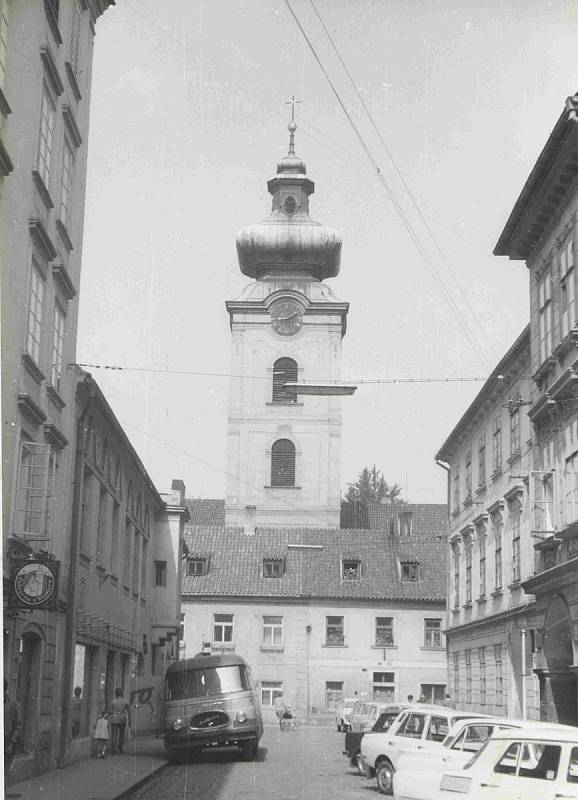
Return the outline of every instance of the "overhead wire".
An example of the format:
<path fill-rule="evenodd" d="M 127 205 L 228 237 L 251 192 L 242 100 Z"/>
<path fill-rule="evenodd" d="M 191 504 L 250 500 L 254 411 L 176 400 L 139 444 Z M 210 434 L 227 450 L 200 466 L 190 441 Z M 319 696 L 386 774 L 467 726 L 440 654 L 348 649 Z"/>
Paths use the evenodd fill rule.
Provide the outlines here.
<path fill-rule="evenodd" d="M 284 0 L 287 7 L 338 102 L 375 172 L 379 182 L 387 194 L 415 246 L 438 286 L 441 292 L 474 350 L 482 360 L 489 365 L 487 356 L 470 330 L 466 321 L 427 252 L 389 184 L 359 129 L 346 106 L 307 33 L 303 27 L 292 6 L 290 0 Z"/>
<path fill-rule="evenodd" d="M 499 357 L 484 328 L 475 310 L 462 286 L 459 282 L 450 264 L 432 231 L 413 193 L 387 144 L 350 71 L 342 56 L 332 35 L 325 23 L 314 1 L 309 1 L 327 37 L 369 120 L 372 127 L 383 147 L 418 215 L 463 299 L 476 322 L 495 358 Z"/>

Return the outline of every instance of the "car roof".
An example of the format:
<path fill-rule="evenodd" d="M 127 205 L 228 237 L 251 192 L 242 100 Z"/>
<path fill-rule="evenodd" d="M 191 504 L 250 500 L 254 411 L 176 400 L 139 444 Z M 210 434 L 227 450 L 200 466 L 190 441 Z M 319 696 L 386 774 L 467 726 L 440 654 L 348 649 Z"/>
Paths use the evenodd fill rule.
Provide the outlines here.
<path fill-rule="evenodd" d="M 530 724 L 519 729 L 514 730 L 510 729 L 504 729 L 495 732 L 492 738 L 496 740 L 533 740 L 567 742 L 574 744 L 578 744 L 578 728 L 572 726 L 568 726 L 543 723 L 541 724 Z"/>

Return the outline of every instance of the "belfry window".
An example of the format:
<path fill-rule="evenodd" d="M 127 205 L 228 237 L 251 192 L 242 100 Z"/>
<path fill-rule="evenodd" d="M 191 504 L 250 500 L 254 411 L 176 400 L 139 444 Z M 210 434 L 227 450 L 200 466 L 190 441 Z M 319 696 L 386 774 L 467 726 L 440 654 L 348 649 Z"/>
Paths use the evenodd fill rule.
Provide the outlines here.
<path fill-rule="evenodd" d="M 295 486 L 295 447 L 291 441 L 287 439 L 280 439 L 273 443 L 271 451 L 271 486 Z"/>
<path fill-rule="evenodd" d="M 273 367 L 273 378 L 272 401 L 282 403 L 295 403 L 297 400 L 296 390 L 286 387 L 286 383 L 291 382 L 296 382 L 298 377 L 298 367 L 296 362 L 290 358 L 284 357 L 277 360 Z"/>

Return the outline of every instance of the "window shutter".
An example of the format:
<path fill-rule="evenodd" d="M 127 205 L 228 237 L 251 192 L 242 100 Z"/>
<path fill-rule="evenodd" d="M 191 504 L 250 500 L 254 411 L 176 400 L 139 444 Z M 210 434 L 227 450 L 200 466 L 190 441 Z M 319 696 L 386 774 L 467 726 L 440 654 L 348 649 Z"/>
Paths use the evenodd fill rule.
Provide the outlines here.
<path fill-rule="evenodd" d="M 284 357 L 277 360 L 274 365 L 273 370 L 273 383 L 272 398 L 273 402 L 293 403 L 297 401 L 297 396 L 295 390 L 290 388 L 286 388 L 285 384 L 288 382 L 296 382 L 298 377 L 298 368 L 297 364 L 293 359 Z"/>
<path fill-rule="evenodd" d="M 271 452 L 271 486 L 295 486 L 295 448 L 292 442 L 286 439 L 280 439 L 273 444 Z"/>

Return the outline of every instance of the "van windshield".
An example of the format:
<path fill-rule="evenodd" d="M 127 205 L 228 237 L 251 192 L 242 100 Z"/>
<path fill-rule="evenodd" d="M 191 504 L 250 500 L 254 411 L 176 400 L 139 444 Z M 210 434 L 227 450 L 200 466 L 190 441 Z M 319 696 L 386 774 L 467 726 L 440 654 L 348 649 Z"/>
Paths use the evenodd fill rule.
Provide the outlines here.
<path fill-rule="evenodd" d="M 250 688 L 247 672 L 243 665 L 233 665 L 201 669 L 194 669 L 168 675 L 167 680 L 170 698 L 174 700 L 224 694 L 245 691 Z"/>

